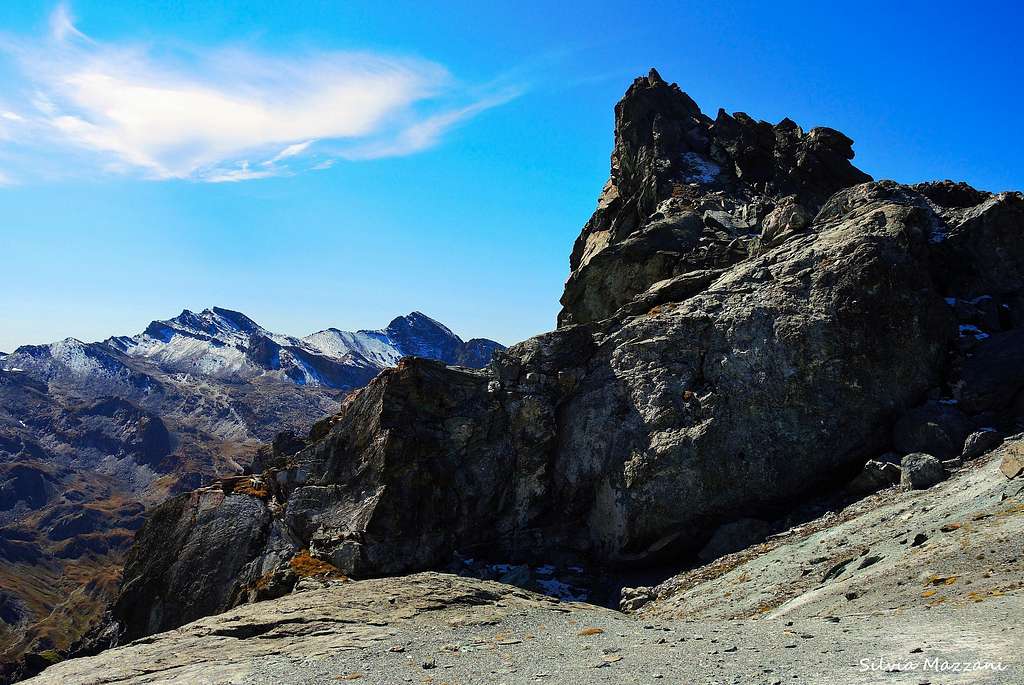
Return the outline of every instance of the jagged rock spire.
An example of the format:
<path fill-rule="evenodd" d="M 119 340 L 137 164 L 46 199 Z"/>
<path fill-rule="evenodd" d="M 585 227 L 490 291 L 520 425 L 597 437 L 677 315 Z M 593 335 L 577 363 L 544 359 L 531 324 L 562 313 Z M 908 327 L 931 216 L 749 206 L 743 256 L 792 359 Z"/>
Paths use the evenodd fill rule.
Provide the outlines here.
<path fill-rule="evenodd" d="M 595 212 L 577 240 L 570 258 L 570 274 L 563 297 L 559 324 L 581 323 L 605 316 L 650 284 L 693 268 L 659 256 L 657 265 L 632 265 L 628 282 L 602 285 L 584 273 L 594 256 L 646 232 L 651 221 L 666 217 L 661 204 L 673 200 L 672 213 L 695 212 L 702 222 L 706 212 L 740 213 L 741 218 L 728 224 L 741 226 L 748 232 L 760 230 L 763 218 L 783 200 L 799 209 L 787 210 L 788 215 L 811 216 L 835 191 L 871 179 L 851 164 L 853 140 L 830 128 L 817 128 L 805 133 L 788 117 L 774 126 L 739 112 L 731 115 L 720 108 L 714 120 L 702 113 L 697 104 L 674 83 L 668 84 L 654 68 L 646 76 L 635 79 L 615 108 L 615 138 L 609 178 Z M 678 231 L 658 231 L 656 240 L 667 250 L 690 251 L 677 243 Z M 750 253 L 732 248 L 733 255 L 716 253 L 712 261 L 720 267 Z M 600 268 L 601 274 L 613 274 L 617 271 L 606 264 Z M 721 218 L 711 220 L 715 228 L 723 228 Z"/>

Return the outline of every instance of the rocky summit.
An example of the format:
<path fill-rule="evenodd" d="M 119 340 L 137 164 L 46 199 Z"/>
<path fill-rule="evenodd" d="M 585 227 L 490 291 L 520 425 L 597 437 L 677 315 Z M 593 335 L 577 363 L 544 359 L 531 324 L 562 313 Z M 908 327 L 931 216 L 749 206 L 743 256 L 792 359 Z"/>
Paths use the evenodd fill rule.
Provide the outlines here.
<path fill-rule="evenodd" d="M 805 596 L 813 626 L 743 628 L 731 622 L 669 637 L 694 640 L 678 655 L 719 659 L 759 644 L 784 648 L 844 640 L 864 653 L 881 632 L 919 630 L 933 619 L 992 637 L 978 609 L 953 603 L 888 622 L 877 613 L 886 602 L 855 603 L 870 587 L 862 570 L 911 569 L 931 518 L 909 520 L 913 494 L 949 487 L 976 459 L 992 488 L 976 527 L 1019 524 L 1018 439 L 1024 407 L 1024 197 L 1019 193 L 991 194 L 948 181 L 910 186 L 872 179 L 854 166 L 852 140 L 831 128 L 802 129 L 788 118 L 774 125 L 740 113 L 707 116 L 680 88 L 652 72 L 635 80 L 617 106 L 610 178 L 573 249 L 557 329 L 497 352 L 485 368 L 455 368 L 442 361 L 408 357 L 347 397 L 303 437 L 285 436 L 265 449 L 252 475 L 179 495 L 158 506 L 138 533 L 124 567 L 119 597 L 83 652 L 140 639 L 120 654 L 147 660 L 151 643 L 173 653 L 183 641 L 211 649 L 211 637 L 284 639 L 292 630 L 263 629 L 259 612 L 283 612 L 301 625 L 310 575 L 331 583 L 448 568 L 469 576 L 482 560 L 505 569 L 505 582 L 538 585 L 531 568 L 596 568 L 607 577 L 692 573 L 799 525 L 850 515 L 877 490 L 898 498 L 874 524 L 886 533 L 820 554 L 765 551 L 729 581 L 750 584 L 729 608 L 705 609 L 687 579 L 634 587 L 623 594 L 624 608 L 679 620 L 694 606 L 717 620 L 775 616 L 796 578 L 793 569 L 766 574 L 763 563 L 796 564 L 829 588 L 849 587 L 852 597 L 829 590 Z M 622 639 L 585 643 L 600 667 L 616 668 L 643 633 L 593 610 L 539 638 L 542 620 L 507 639 L 543 641 L 537 654 L 560 654 L 595 621 L 593 636 L 612 631 Z M 1020 556 L 978 550 L 997 557 L 999 581 L 979 585 L 1007 622 L 1020 618 Z M 223 677 L 224 682 L 304 681 L 294 670 L 315 654 L 280 642 L 283 656 Z M 401 581 L 362 581 L 336 586 L 316 602 L 345 603 L 365 592 L 395 593 Z M 521 682 L 560 672 L 555 658 L 505 679 L 496 660 L 485 678 Z M 952 577 L 936 552 L 928 589 L 904 588 L 915 601 Z M 870 615 L 851 636 L 829 621 L 854 606 Z M 333 655 L 331 678 L 367 672 L 353 660 Z M 775 674 L 788 679 L 820 660 L 805 653 Z M 1008 637 L 1007 647 L 971 651 L 978 658 L 1005 659 L 1021 642 Z M 53 672 L 89 683 L 87 662 L 72 662 Z M 118 677 L 130 682 L 175 682 L 139 669 Z M 414 663 L 430 670 L 448 661 L 415 648 Z M 469 593 L 485 592 L 485 581 L 446 579 Z M 232 612 L 159 637 L 148 637 L 224 611 Z M 651 662 L 672 657 L 668 647 L 651 646 Z M 324 629 L 341 640 L 359 640 L 348 628 Z M 588 672 L 563 682 L 600 682 Z M 776 677 L 752 670 L 747 683 Z M 980 557 L 964 573 L 981 575 Z M 264 609 L 241 606 L 270 598 Z M 231 632 L 234 615 L 247 626 Z"/>
<path fill-rule="evenodd" d="M 222 478 L 241 475 L 261 455 L 260 446 L 282 430 L 304 434 L 319 417 L 339 410 L 343 397 L 407 355 L 418 355 L 470 367 L 485 366 L 499 343 L 482 339 L 464 341 L 444 325 L 419 312 L 395 318 L 385 329 L 348 332 L 330 328 L 302 338 L 270 332 L 240 312 L 216 307 L 150 323 L 143 333 L 87 344 L 71 338 L 47 345 L 26 346 L 0 358 L 0 669 L 24 652 L 36 654 L 66 649 L 100 613 L 116 590 L 120 564 L 147 509 L 176 494 Z"/>

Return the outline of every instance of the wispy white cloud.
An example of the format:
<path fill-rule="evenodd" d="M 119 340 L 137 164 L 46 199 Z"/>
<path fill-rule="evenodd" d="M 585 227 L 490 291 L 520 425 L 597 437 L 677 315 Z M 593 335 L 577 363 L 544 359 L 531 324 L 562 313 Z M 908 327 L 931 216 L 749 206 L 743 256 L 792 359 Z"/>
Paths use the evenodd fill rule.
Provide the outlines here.
<path fill-rule="evenodd" d="M 203 181 L 214 183 L 235 182 L 265 178 L 281 175 L 285 175 L 287 172 L 283 170 L 273 169 L 267 169 L 255 170 L 251 169 L 248 161 L 244 159 L 236 169 L 216 169 L 206 173 L 201 177 Z"/>
<path fill-rule="evenodd" d="M 10 186 L 15 185 L 14 179 L 2 170 L 0 170 L 0 187 L 6 186 Z"/>
<path fill-rule="evenodd" d="M 294 173 L 314 165 L 313 148 L 326 144 L 347 160 L 410 154 L 436 145 L 451 127 L 514 96 L 509 92 L 474 97 L 440 65 L 426 60 L 361 52 L 309 52 L 287 55 L 273 55 L 236 47 L 163 49 L 150 45 L 97 42 L 76 28 L 69 6 L 61 4 L 52 12 L 48 39 L 0 37 L 0 52 L 13 63 L 22 80 L 4 96 L 9 99 L 0 110 L 0 124 L 7 140 L 21 143 L 22 158 L 53 157 L 53 151 L 93 162 L 98 169 L 159 179 L 188 179 L 212 182 L 239 181 Z"/>
<path fill-rule="evenodd" d="M 51 37 L 57 41 L 62 41 L 70 37 L 88 40 L 88 38 L 75 27 L 74 20 L 69 7 L 66 3 L 63 2 L 58 4 L 51 14 L 49 23 Z"/>
<path fill-rule="evenodd" d="M 263 163 L 266 166 L 272 165 L 282 160 L 299 155 L 306 151 L 315 141 L 310 140 L 289 145 L 283 149 L 272 158 Z"/>
<path fill-rule="evenodd" d="M 435 146 L 443 134 L 456 125 L 487 109 L 503 104 L 520 95 L 519 90 L 510 88 L 496 95 L 485 98 L 466 106 L 436 114 L 410 124 L 387 138 L 356 146 L 341 154 L 346 158 L 352 160 L 370 159 L 411 154 Z"/>

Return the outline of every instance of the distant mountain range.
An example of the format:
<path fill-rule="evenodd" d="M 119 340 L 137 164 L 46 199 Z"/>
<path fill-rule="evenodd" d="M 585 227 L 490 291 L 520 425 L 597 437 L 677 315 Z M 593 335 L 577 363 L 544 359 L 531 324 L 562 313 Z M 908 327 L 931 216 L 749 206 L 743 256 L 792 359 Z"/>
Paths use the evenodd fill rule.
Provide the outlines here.
<path fill-rule="evenodd" d="M 48 345 L 19 347 L 14 353 L 0 358 L 6 369 L 19 368 L 53 377 L 89 377 L 91 382 L 124 381 L 132 375 L 123 371 L 131 365 L 118 355 L 154 364 L 162 373 L 190 375 L 233 382 L 246 382 L 262 377 L 289 380 L 297 384 L 342 389 L 359 388 L 382 369 L 394 365 L 404 356 L 417 356 L 440 360 L 448 364 L 481 368 L 501 344 L 485 339 L 462 340 L 444 325 L 419 312 L 396 318 L 383 330 L 342 331 L 332 327 L 301 338 L 270 332 L 240 312 L 214 307 L 195 314 L 187 309 L 173 319 L 153 321 L 141 335 L 112 337 L 101 343 L 84 343 L 72 338 Z"/>
<path fill-rule="evenodd" d="M 67 645 L 84 618 L 93 614 L 116 583 L 116 567 L 147 507 L 218 476 L 241 472 L 260 445 L 282 430 L 306 431 L 312 423 L 337 410 L 343 397 L 407 355 L 425 357 L 460 366 L 483 368 L 501 344 L 485 339 L 462 340 L 446 326 L 417 311 L 394 319 L 385 329 L 350 332 L 329 328 L 301 338 L 268 331 L 242 313 L 216 307 L 196 313 L 186 310 L 172 319 L 154 321 L 140 334 L 87 343 L 71 338 L 50 344 L 24 346 L 0 357 L 0 652 L 38 651 Z"/>

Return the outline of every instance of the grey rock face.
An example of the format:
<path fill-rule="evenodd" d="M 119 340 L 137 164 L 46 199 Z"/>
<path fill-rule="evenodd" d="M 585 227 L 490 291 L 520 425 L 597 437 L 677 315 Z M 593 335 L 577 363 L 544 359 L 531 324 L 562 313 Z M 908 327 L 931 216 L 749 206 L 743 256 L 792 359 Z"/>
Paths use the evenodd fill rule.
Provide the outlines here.
<path fill-rule="evenodd" d="M 125 565 L 126 582 L 122 586 L 118 606 L 126 624 L 137 628 L 140 633 L 156 632 L 166 625 L 179 624 L 231 607 L 232 581 L 267 541 L 271 515 L 265 504 L 258 498 L 206 490 L 179 497 L 157 510 L 140 533 Z M 157 578 L 164 581 L 159 588 L 154 588 L 145 581 Z M 195 573 L 197 566 L 207 570 L 203 575 Z"/>
<path fill-rule="evenodd" d="M 946 470 L 941 461 L 932 455 L 921 453 L 913 453 L 907 455 L 902 459 L 901 466 L 902 471 L 901 484 L 912 489 L 926 489 L 944 480 L 946 476 Z"/>

